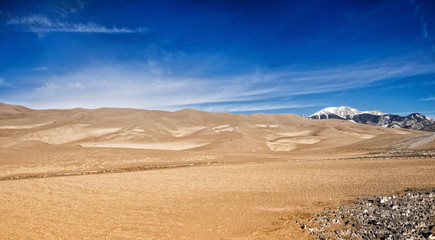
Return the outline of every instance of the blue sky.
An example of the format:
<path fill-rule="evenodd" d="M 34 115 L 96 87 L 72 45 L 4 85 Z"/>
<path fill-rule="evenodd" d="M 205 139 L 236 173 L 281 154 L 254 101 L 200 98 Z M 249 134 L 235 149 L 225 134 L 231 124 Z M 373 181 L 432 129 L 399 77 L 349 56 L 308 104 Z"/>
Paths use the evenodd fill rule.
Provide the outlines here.
<path fill-rule="evenodd" d="M 2 0 L 0 4 L 0 102 L 22 105 L 36 109 L 84 107 L 88 108 L 109 107 L 129 107 L 172 111 L 187 108 L 218 112 L 256 113 L 254 112 L 310 114 L 322 108 L 330 106 L 351 106 L 361 110 L 376 110 L 404 115 L 417 111 L 435 118 L 435 0 L 348 1 L 318 0 L 296 1 L 146 1 L 54 0 L 26 1 Z"/>

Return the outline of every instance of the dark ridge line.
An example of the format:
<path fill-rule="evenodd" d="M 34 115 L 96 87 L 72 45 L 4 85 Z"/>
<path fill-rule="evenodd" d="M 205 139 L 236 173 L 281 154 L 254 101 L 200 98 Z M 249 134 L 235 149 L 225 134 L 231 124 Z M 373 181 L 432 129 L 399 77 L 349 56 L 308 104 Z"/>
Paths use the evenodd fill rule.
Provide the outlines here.
<path fill-rule="evenodd" d="M 128 167 L 124 168 L 120 168 L 97 170 L 93 170 L 74 172 L 58 173 L 48 174 L 44 174 L 24 175 L 18 176 L 0 177 L 0 181 L 17 180 L 43 178 L 61 177 L 68 176 L 93 175 L 98 174 L 120 173 L 131 172 L 145 171 L 154 170 L 169 169 L 187 167 L 205 166 L 210 165 L 216 165 L 221 163 L 219 162 L 198 162 L 194 163 L 171 164 L 159 165 L 151 165 Z"/>

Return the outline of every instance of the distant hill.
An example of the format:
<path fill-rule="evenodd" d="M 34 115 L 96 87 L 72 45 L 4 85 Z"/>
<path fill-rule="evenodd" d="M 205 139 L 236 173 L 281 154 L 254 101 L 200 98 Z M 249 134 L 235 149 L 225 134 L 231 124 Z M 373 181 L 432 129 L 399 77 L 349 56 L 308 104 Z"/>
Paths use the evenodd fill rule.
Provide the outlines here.
<path fill-rule="evenodd" d="M 339 107 L 329 107 L 321 110 L 313 114 L 308 118 L 313 119 L 339 119 L 352 121 L 356 123 L 366 124 L 370 125 L 379 126 L 387 128 L 404 128 L 416 130 L 431 131 L 435 131 L 435 122 L 434 120 L 419 113 L 414 113 L 407 116 L 402 116 L 391 114 L 381 112 L 376 110 L 372 111 L 360 111 L 354 108 L 343 106 Z"/>
<path fill-rule="evenodd" d="M 400 139 L 422 134 L 411 130 L 382 128 L 368 125 L 359 125 L 346 121 L 315 121 L 292 114 L 254 114 L 250 115 L 227 113 L 214 113 L 188 109 L 172 112 L 122 108 L 81 109 L 83 108 L 67 109 L 34 110 L 19 106 L 0 104 L 0 148 L 35 149 L 61 145 L 63 148 L 76 147 L 91 148 L 120 148 L 181 151 L 179 150 L 225 152 L 281 152 L 308 151 L 312 154 L 315 150 L 323 153 L 328 149 L 341 148 L 359 143 L 379 145 L 380 138 L 386 144 L 385 137 L 396 136 Z M 325 112 L 316 116 L 320 118 L 333 118 L 346 119 L 351 117 L 368 123 L 379 122 L 378 118 L 387 116 L 377 112 L 360 114 L 353 109 L 341 109 L 344 111 Z M 423 118 L 419 115 L 411 115 L 410 120 Z M 409 124 L 415 124 L 412 120 Z M 429 139 L 427 143 L 433 141 Z"/>

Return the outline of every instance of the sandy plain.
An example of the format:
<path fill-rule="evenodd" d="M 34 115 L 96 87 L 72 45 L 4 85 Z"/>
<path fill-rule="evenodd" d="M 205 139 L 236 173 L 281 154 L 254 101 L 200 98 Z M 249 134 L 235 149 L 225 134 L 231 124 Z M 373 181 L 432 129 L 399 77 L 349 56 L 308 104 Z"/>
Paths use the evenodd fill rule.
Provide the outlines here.
<path fill-rule="evenodd" d="M 2 104 L 0 108 L 0 214 L 0 239 L 306 239 L 310 237 L 294 222 L 326 207 L 350 203 L 354 198 L 399 192 L 409 188 L 435 189 L 434 134 L 400 129 L 386 129 L 334 120 L 314 121 L 291 115 L 243 115 L 207 113 L 189 110 L 172 113 L 125 109 L 85 110 L 81 109 L 36 111 L 17 106 Z M 176 149 L 167 149 L 171 142 L 177 142 Z M 192 142 L 201 144 L 193 147 Z M 154 150 L 148 146 L 157 146 Z"/>

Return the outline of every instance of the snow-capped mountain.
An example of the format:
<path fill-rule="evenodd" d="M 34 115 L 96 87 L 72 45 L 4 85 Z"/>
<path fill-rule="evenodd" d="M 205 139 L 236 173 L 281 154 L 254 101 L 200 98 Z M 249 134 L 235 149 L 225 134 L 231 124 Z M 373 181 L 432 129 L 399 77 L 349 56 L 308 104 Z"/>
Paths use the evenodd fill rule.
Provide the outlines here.
<path fill-rule="evenodd" d="M 335 118 L 337 116 L 344 119 L 351 119 L 353 116 L 361 114 L 382 115 L 386 114 L 377 110 L 369 111 L 360 111 L 354 108 L 346 106 L 341 106 L 339 107 L 329 107 L 321 110 L 311 115 L 310 118 L 314 119 Z M 331 118 L 328 116 L 332 114 Z"/>
<path fill-rule="evenodd" d="M 414 113 L 404 117 L 397 115 L 390 114 L 381 112 L 377 110 L 371 111 L 360 111 L 354 108 L 349 107 L 345 106 L 339 107 L 329 107 L 321 110 L 311 115 L 309 118 L 314 119 L 336 119 L 349 120 L 358 123 L 380 126 L 390 128 L 405 128 L 418 130 L 433 131 L 435 130 L 435 121 L 423 115 L 418 113 Z"/>

